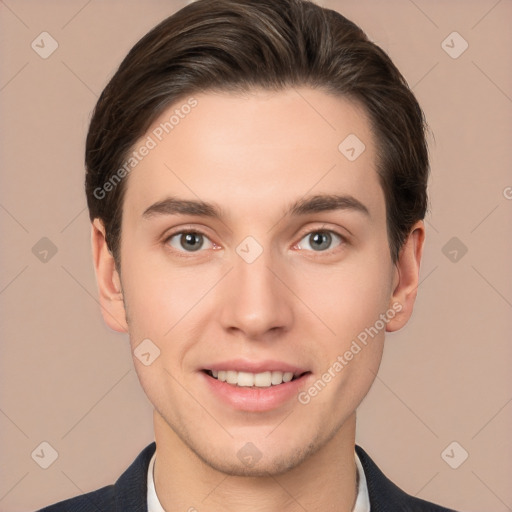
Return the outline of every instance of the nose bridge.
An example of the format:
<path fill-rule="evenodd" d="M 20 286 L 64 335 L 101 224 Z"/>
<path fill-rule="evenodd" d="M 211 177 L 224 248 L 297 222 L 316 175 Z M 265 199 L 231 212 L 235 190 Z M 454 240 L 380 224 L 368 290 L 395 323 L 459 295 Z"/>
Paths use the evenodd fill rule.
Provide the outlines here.
<path fill-rule="evenodd" d="M 237 246 L 234 261 L 234 267 L 227 284 L 229 288 L 224 302 L 222 319 L 225 328 L 236 328 L 245 332 L 246 336 L 254 337 L 261 336 L 268 330 L 287 326 L 292 319 L 290 297 L 286 297 L 286 288 L 276 276 L 279 272 L 276 268 L 282 267 L 277 261 L 269 247 L 264 247 L 253 237 L 247 237 Z"/>

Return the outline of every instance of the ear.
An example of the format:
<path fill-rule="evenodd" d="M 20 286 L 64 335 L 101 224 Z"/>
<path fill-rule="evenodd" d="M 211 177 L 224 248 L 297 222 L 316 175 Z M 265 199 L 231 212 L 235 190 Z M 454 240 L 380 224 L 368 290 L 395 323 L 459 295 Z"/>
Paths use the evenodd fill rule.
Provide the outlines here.
<path fill-rule="evenodd" d="M 92 223 L 92 230 L 91 235 L 93 258 L 99 294 L 99 299 L 103 317 L 106 324 L 112 329 L 118 332 L 128 332 L 128 326 L 126 320 L 126 314 L 123 299 L 120 277 L 115 266 L 115 261 L 107 246 L 105 235 L 105 229 L 100 219 L 96 218 Z"/>
<path fill-rule="evenodd" d="M 400 250 L 399 258 L 395 266 L 395 271 L 393 287 L 393 294 L 390 300 L 390 308 L 397 312 L 395 316 L 387 324 L 386 331 L 391 332 L 401 329 L 411 317 L 419 283 L 419 273 L 425 235 L 425 229 L 423 221 L 419 221 L 412 227 L 407 239 Z"/>

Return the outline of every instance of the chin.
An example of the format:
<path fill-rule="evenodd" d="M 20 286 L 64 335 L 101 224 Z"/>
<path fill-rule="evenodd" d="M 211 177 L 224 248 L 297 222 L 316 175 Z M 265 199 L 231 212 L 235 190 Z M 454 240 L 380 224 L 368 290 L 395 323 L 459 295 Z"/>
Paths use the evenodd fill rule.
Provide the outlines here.
<path fill-rule="evenodd" d="M 276 452 L 269 450 L 267 452 L 258 450 L 254 444 L 250 443 L 246 443 L 243 447 L 237 450 L 233 449 L 233 456 L 226 459 L 226 451 L 212 453 L 211 451 L 205 454 L 200 453 L 196 451 L 196 455 L 208 466 L 219 472 L 230 476 L 249 477 L 261 477 L 276 476 L 287 472 L 299 466 L 309 457 L 312 452 L 316 451 L 315 447 L 312 443 L 302 448 L 286 446 L 286 451 Z"/>

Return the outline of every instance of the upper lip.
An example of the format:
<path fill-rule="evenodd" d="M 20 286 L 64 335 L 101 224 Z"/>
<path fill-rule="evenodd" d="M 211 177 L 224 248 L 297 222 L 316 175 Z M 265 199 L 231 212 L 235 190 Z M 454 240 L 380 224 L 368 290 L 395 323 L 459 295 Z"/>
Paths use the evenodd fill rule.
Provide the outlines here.
<path fill-rule="evenodd" d="M 213 370 L 222 371 L 220 370 L 240 371 L 252 373 L 261 373 L 267 371 L 271 371 L 292 372 L 296 377 L 308 371 L 307 369 L 294 365 L 280 361 L 274 360 L 253 361 L 245 359 L 230 359 L 232 360 L 223 361 L 216 363 L 212 363 L 202 369 L 207 370 Z"/>

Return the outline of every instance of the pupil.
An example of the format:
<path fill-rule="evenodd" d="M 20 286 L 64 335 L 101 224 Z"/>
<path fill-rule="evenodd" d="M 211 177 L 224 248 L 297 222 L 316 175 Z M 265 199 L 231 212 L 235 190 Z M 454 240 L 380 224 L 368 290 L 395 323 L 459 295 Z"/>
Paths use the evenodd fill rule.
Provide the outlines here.
<path fill-rule="evenodd" d="M 201 240 L 200 238 L 202 235 L 198 233 L 188 233 L 183 235 L 182 236 L 182 243 L 184 239 L 185 240 L 185 244 L 190 244 L 188 248 L 190 248 L 194 251 L 199 249 L 201 246 Z M 184 246 L 183 242 L 182 245 Z"/>
<path fill-rule="evenodd" d="M 317 248 L 324 249 L 329 247 L 330 243 L 331 236 L 329 233 L 323 232 L 318 232 L 312 235 L 315 244 L 318 243 L 321 245 L 317 245 Z M 314 247 L 313 243 L 312 246 Z"/>

